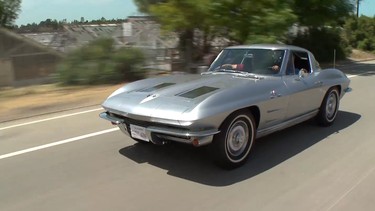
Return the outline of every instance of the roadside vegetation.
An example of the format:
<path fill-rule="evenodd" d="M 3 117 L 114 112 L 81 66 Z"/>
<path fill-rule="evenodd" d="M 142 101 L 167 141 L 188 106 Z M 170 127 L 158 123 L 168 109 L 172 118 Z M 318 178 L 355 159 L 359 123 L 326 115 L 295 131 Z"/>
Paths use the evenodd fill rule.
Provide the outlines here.
<path fill-rule="evenodd" d="M 346 40 L 351 47 L 354 48 L 370 52 L 375 53 L 375 15 L 374 17 L 360 16 L 359 18 L 353 17 L 348 18 L 345 23 L 344 26 L 344 35 Z"/>
<path fill-rule="evenodd" d="M 354 49 L 375 53 L 375 17 L 357 16 L 357 0 L 328 0 L 324 1 L 308 0 L 260 0 L 254 1 L 226 0 L 133 0 L 138 7 L 138 11 L 150 16 L 159 23 L 165 32 L 172 32 L 178 36 L 179 40 L 178 50 L 187 72 L 192 63 L 199 63 L 207 54 L 217 53 L 218 49 L 213 49 L 211 44 L 214 39 L 225 39 L 228 45 L 235 45 L 259 43 L 282 43 L 300 46 L 311 50 L 320 62 L 331 62 L 335 54 L 337 60 L 345 59 Z M 107 38 L 102 38 L 86 45 L 68 54 L 58 68 L 58 81 L 65 85 L 86 85 L 114 83 L 137 80 L 147 76 L 147 72 L 142 68 L 146 62 L 141 50 L 133 48 L 114 48 L 114 40 Z M 0 0 L 0 25 L 17 31 L 29 31 L 42 32 L 52 30 L 60 30 L 65 22 L 48 19 L 40 23 L 19 27 L 14 25 L 14 21 L 17 17 L 20 10 L 20 0 Z M 74 21 L 73 24 L 102 23 L 117 23 L 123 20 L 108 20 L 102 19 L 89 22 L 82 17 L 81 21 Z"/>
<path fill-rule="evenodd" d="M 145 77 L 145 70 L 141 68 L 144 65 L 145 59 L 141 50 L 134 48 L 125 48 L 115 49 L 114 44 L 114 40 L 110 38 L 101 38 L 90 43 L 68 54 L 66 57 L 58 67 L 58 81 L 64 85 L 89 85 L 102 84 L 117 83 L 125 81 L 134 81 Z"/>

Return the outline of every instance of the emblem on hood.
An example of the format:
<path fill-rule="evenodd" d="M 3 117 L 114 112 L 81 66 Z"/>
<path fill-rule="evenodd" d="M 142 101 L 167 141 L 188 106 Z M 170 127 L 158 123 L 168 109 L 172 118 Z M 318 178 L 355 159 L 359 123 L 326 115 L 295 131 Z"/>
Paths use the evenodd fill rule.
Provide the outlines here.
<path fill-rule="evenodd" d="M 150 94 L 146 96 L 146 98 L 141 101 L 140 104 L 147 102 L 156 98 L 160 95 L 157 94 Z"/>

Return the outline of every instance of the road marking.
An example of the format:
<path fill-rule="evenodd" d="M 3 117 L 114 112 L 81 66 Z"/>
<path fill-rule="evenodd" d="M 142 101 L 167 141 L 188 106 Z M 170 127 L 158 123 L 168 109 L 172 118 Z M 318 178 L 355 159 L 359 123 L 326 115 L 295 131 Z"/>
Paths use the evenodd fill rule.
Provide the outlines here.
<path fill-rule="evenodd" d="M 50 118 L 43 119 L 30 122 L 23 123 L 15 125 L 8 126 L 6 127 L 0 128 L 0 132 L 2 130 L 10 129 L 12 128 L 24 126 L 37 123 L 53 120 L 68 117 L 83 114 L 97 111 L 102 110 L 102 108 L 98 108 L 96 109 L 88 110 L 80 112 L 69 114 L 58 116 Z"/>
<path fill-rule="evenodd" d="M 350 75 L 346 76 L 349 78 L 353 78 L 358 76 L 365 75 L 370 73 L 370 74 L 375 72 L 371 71 L 367 71 L 369 72 L 365 72 L 360 74 L 352 75 Z"/>
<path fill-rule="evenodd" d="M 342 200 L 347 196 L 356 188 L 366 179 L 374 172 L 375 168 L 374 166 L 373 168 L 364 175 L 350 188 L 345 192 L 333 203 L 328 207 L 327 211 L 331 210 Z"/>
<path fill-rule="evenodd" d="M 68 143 L 81 140 L 92 137 L 108 133 L 112 132 L 117 131 L 120 129 L 118 128 L 111 128 L 113 129 L 109 129 L 101 131 L 88 134 L 76 137 L 63 140 L 47 144 L 30 148 L 14 152 L 2 155 L 0 155 L 0 160 L 7 158 L 12 157 L 23 154 L 52 147 Z"/>

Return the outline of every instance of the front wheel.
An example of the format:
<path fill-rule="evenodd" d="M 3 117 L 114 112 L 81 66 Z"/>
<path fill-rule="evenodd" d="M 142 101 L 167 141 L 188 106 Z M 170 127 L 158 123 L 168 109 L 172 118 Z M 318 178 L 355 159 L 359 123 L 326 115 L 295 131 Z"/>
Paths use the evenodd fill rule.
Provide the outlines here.
<path fill-rule="evenodd" d="M 339 107 L 339 93 L 337 88 L 330 88 L 326 94 L 321 106 L 318 114 L 317 117 L 318 124 L 322 126 L 328 126 L 332 125 L 336 118 Z"/>
<path fill-rule="evenodd" d="M 233 113 L 223 123 L 220 128 L 220 133 L 214 136 L 214 140 L 212 144 L 211 143 L 211 148 L 215 162 L 222 167 L 228 169 L 232 169 L 240 166 L 244 164 L 248 157 L 254 141 L 255 137 L 256 130 L 254 118 L 250 112 L 245 110 L 241 110 Z"/>

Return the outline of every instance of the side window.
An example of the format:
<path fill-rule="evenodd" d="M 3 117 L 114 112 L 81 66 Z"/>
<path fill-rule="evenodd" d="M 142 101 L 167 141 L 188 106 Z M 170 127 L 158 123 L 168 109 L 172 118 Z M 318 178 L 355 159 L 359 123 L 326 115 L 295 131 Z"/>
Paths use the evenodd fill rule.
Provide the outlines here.
<path fill-rule="evenodd" d="M 307 52 L 299 51 L 293 51 L 292 54 L 292 62 L 293 60 L 295 74 L 299 75 L 298 74 L 300 70 L 302 70 L 307 71 L 305 72 L 309 73 L 313 72 L 311 70 L 308 53 Z"/>
<path fill-rule="evenodd" d="M 319 63 L 311 53 L 310 57 L 312 62 L 311 61 L 313 68 L 313 70 L 318 70 L 316 71 L 321 70 L 320 64 Z"/>

